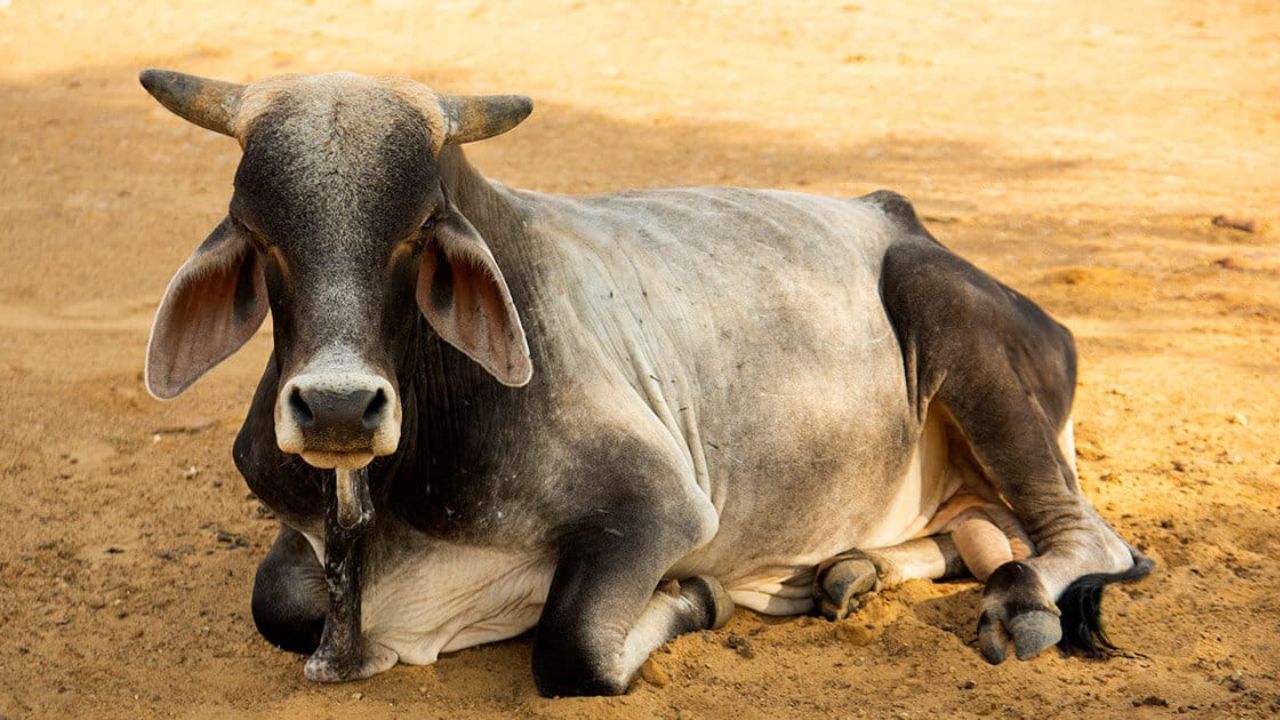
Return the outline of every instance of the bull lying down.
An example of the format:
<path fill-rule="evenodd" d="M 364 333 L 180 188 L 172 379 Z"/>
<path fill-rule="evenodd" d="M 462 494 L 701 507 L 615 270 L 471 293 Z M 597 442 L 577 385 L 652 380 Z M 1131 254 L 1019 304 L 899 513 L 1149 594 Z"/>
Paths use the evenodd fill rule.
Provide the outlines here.
<path fill-rule="evenodd" d="M 173 278 L 157 313 L 148 350 L 146 382 L 154 395 L 171 399 L 247 341 L 271 311 L 275 347 L 233 450 L 249 488 L 282 520 L 279 537 L 257 571 L 251 609 L 261 634 L 279 646 L 310 655 L 305 674 L 322 682 L 364 678 L 402 662 L 430 664 L 442 653 L 534 630 L 533 669 L 538 690 L 547 695 L 620 694 L 652 651 L 679 634 L 723 625 L 737 604 L 768 614 L 847 615 L 877 590 L 912 579 L 972 576 L 986 584 L 976 636 L 985 660 L 1028 659 L 1055 645 L 1092 653 L 1109 646 L 1097 622 L 1102 586 L 1144 577 L 1152 564 L 1105 523 L 1082 494 L 1075 472 L 1071 417 L 1076 361 L 1071 335 L 1027 299 L 948 251 L 924 230 L 906 199 L 885 191 L 850 200 L 744 189 L 674 189 L 569 198 L 512 189 L 486 179 L 468 163 L 459 145 L 510 131 L 532 111 L 524 96 L 447 96 L 410 81 L 341 74 L 271 79 L 243 86 L 150 69 L 141 82 L 165 107 L 197 125 L 237 138 L 243 150 L 228 214 Z"/>

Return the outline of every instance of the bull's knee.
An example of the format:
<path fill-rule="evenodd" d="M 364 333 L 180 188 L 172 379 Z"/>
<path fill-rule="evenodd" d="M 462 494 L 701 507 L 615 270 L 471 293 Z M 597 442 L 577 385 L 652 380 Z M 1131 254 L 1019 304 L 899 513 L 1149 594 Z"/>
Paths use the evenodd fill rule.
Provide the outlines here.
<path fill-rule="evenodd" d="M 637 671 L 653 650 L 683 633 L 721 627 L 729 621 L 735 609 L 731 598 L 718 581 L 707 576 L 698 576 L 677 582 L 666 582 L 650 599 L 640 616 L 629 629 L 612 623 L 588 624 L 564 618 L 559 622 L 549 618 L 539 625 L 534 647 L 533 666 L 535 681 L 540 693 L 545 696 L 610 696 L 625 693 Z"/>
<path fill-rule="evenodd" d="M 630 678 L 623 674 L 619 655 L 606 651 L 607 646 L 622 644 L 616 640 L 612 643 L 602 642 L 606 629 L 580 627 L 568 632 L 545 632 L 540 629 L 536 636 L 532 660 L 534 680 L 539 693 L 545 697 L 591 696 L 611 696 L 623 694 L 628 689 Z"/>
<path fill-rule="evenodd" d="M 310 654 L 318 647 L 327 611 L 328 600 L 323 570 L 309 544 L 301 534 L 283 526 L 272 548 L 259 566 L 255 577 L 251 607 L 256 628 L 267 641 L 285 650 L 301 654 Z"/>

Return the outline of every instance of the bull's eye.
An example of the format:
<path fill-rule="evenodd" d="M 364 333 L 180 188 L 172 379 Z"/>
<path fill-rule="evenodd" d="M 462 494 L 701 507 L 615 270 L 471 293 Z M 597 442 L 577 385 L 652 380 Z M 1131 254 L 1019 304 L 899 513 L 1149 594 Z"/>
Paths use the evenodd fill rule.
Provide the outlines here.
<path fill-rule="evenodd" d="M 437 215 L 433 213 L 432 215 L 428 216 L 421 226 L 420 230 L 424 233 L 429 233 L 433 231 L 437 223 L 438 219 Z"/>

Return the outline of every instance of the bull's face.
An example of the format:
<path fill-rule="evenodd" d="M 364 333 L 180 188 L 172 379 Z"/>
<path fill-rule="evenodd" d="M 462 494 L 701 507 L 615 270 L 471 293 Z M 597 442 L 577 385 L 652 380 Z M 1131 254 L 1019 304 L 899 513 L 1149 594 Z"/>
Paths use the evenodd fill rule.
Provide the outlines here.
<path fill-rule="evenodd" d="M 300 455 L 315 467 L 357 468 L 397 450 L 400 434 L 399 368 L 410 362 L 410 337 L 420 311 L 437 333 L 507 385 L 524 385 L 531 373 L 527 343 L 507 286 L 483 238 L 450 202 L 434 163 L 444 144 L 482 139 L 512 128 L 531 110 L 528 99 L 511 96 L 461 98 L 440 95 L 410 81 L 373 79 L 349 74 L 285 78 L 239 86 L 168 72 L 146 71 L 142 84 L 170 110 L 194 123 L 236 137 L 244 148 L 228 215 L 173 278 L 157 313 L 148 350 L 146 384 L 156 397 L 173 398 L 251 337 L 271 309 L 280 382 L 275 411 L 276 441 L 283 452 Z"/>

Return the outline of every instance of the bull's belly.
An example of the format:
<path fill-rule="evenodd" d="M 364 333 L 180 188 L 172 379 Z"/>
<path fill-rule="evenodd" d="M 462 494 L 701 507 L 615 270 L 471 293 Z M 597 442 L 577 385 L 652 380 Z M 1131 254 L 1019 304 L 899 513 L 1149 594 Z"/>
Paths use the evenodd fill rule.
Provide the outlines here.
<path fill-rule="evenodd" d="M 948 464 L 948 442 L 944 423 L 937 413 L 930 413 L 904 474 L 887 482 L 892 488 L 875 509 L 840 503 L 848 496 L 834 493 L 841 500 L 832 502 L 828 510 L 810 517 L 795 519 L 794 532 L 752 539 L 750 532 L 725 532 L 679 569 L 690 574 L 710 574 L 720 579 L 737 605 L 775 616 L 805 613 L 812 609 L 811 586 L 817 564 L 849 549 L 870 549 L 894 546 L 924 533 L 941 506 L 961 489 L 965 480 Z M 855 477 L 843 479 L 841 490 L 856 489 L 871 483 L 885 483 L 883 479 Z"/>

